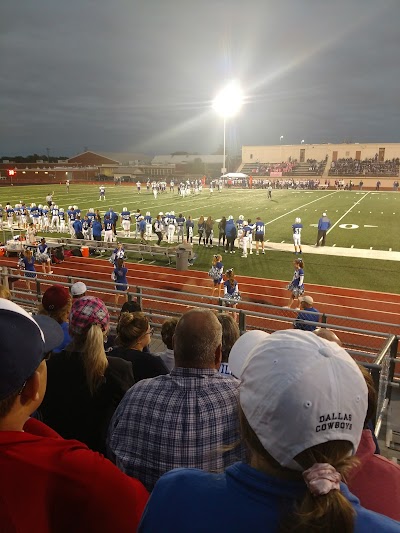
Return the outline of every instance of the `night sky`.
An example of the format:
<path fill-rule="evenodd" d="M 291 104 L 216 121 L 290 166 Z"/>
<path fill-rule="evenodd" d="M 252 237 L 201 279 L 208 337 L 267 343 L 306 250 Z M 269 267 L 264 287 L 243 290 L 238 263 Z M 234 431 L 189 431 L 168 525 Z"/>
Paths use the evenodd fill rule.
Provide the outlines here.
<path fill-rule="evenodd" d="M 106 0 L 2 0 L 0 10 L 0 155 L 37 153 L 69 156 L 82 152 L 85 147 L 98 152 L 143 152 L 151 154 L 181 151 L 213 153 L 222 142 L 222 120 L 211 108 L 212 99 L 228 80 L 240 80 L 245 96 L 245 104 L 240 114 L 227 123 L 228 151 L 238 153 L 243 144 L 277 144 L 282 134 L 285 144 L 333 142 L 400 142 L 400 1 L 338 0 L 334 2 L 307 0 L 265 0 L 244 2 L 236 0 L 150 0 L 144 1 Z"/>

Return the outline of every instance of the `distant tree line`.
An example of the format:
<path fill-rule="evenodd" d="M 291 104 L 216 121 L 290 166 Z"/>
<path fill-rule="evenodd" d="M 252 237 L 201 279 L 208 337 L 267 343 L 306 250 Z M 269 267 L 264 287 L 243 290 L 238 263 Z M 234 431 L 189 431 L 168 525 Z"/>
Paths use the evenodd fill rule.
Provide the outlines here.
<path fill-rule="evenodd" d="M 15 163 L 36 163 L 37 160 L 42 160 L 45 162 L 57 163 L 59 159 L 60 160 L 64 160 L 68 159 L 68 156 L 51 156 L 48 158 L 47 154 L 41 155 L 36 153 L 26 156 L 1 156 L 0 159 L 2 163 L 5 160 Z"/>

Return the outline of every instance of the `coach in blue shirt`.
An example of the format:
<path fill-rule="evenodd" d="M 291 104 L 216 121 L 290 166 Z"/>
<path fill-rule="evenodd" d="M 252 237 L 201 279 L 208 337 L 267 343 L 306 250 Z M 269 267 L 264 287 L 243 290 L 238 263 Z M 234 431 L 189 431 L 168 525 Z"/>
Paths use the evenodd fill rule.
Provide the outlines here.
<path fill-rule="evenodd" d="M 331 223 L 328 217 L 327 216 L 326 212 L 324 212 L 319 220 L 318 227 L 318 234 L 316 246 L 319 246 L 321 242 L 321 246 L 325 245 L 326 234 L 331 225 Z"/>

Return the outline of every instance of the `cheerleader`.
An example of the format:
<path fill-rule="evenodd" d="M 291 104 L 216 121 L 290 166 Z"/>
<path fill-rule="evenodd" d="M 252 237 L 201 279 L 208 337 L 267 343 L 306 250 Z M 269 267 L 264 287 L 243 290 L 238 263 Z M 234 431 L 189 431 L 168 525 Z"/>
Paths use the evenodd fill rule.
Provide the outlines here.
<path fill-rule="evenodd" d="M 18 267 L 25 271 L 25 280 L 26 286 L 28 291 L 31 292 L 31 285 L 29 279 L 36 279 L 36 272 L 34 264 L 36 259 L 33 257 L 33 253 L 31 249 L 26 249 L 23 253 L 22 257 L 20 258 Z"/>
<path fill-rule="evenodd" d="M 203 242 L 204 246 L 205 244 L 204 234 L 205 228 L 205 223 L 204 218 L 202 215 L 199 219 L 198 224 L 199 243 L 199 246 L 203 240 Z"/>
<path fill-rule="evenodd" d="M 118 304 L 119 298 L 119 293 L 122 292 L 125 294 L 125 299 L 127 299 L 127 292 L 129 288 L 127 280 L 127 273 L 128 271 L 124 264 L 124 260 L 122 258 L 118 258 L 115 265 L 112 275 L 113 280 L 116 281 L 115 290 L 118 291 L 115 295 L 115 304 Z"/>
<path fill-rule="evenodd" d="M 116 268 L 118 260 L 120 259 L 124 260 L 126 256 L 125 255 L 125 251 L 123 245 L 123 243 L 119 242 L 117 243 L 117 247 L 115 248 L 111 257 L 112 261 Z"/>
<path fill-rule="evenodd" d="M 211 216 L 209 216 L 206 221 L 205 224 L 205 244 L 208 248 L 213 246 L 213 230 L 214 222 Z"/>
<path fill-rule="evenodd" d="M 295 300 L 298 300 L 300 296 L 304 293 L 304 264 L 303 259 L 297 258 L 294 262 L 295 271 L 291 283 L 288 285 L 287 289 L 291 291 L 291 295 L 288 306 L 290 308 Z"/>
<path fill-rule="evenodd" d="M 222 296 L 221 295 L 221 291 L 223 282 L 223 269 L 222 256 L 219 254 L 215 254 L 213 258 L 211 270 L 209 272 L 210 278 L 211 276 L 213 280 L 212 297 L 215 293 L 218 289 L 218 297 Z"/>
<path fill-rule="evenodd" d="M 238 282 L 235 280 L 233 267 L 226 271 L 226 280 L 223 285 L 224 285 L 224 293 L 225 305 L 228 307 L 236 308 L 237 303 L 240 299 L 240 295 L 238 287 Z"/>
<path fill-rule="evenodd" d="M 38 262 L 41 263 L 43 272 L 45 274 L 52 274 L 53 272 L 51 269 L 51 261 L 49 253 L 49 249 L 47 244 L 45 238 L 42 238 L 38 247 L 37 258 Z"/>

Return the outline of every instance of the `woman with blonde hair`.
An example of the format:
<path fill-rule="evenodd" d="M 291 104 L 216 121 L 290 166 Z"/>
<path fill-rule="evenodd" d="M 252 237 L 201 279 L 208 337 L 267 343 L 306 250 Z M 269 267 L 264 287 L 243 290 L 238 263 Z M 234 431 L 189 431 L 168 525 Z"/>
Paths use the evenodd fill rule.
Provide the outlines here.
<path fill-rule="evenodd" d="M 247 462 L 238 462 L 227 468 L 224 473 L 211 473 L 191 468 L 173 470 L 163 475 L 157 483 L 142 517 L 139 531 L 162 531 L 166 533 L 181 531 L 201 532 L 211 530 L 223 533 L 250 531 L 254 533 L 277 532 L 316 533 L 399 532 L 400 524 L 391 519 L 363 508 L 344 483 L 355 462 L 353 456 L 359 444 L 367 407 L 367 385 L 356 363 L 344 349 L 309 332 L 292 330 L 274 332 L 258 342 L 248 354 L 241 371 L 240 405 L 241 431 L 248 453 Z M 222 514 L 220 509 L 232 509 Z"/>
<path fill-rule="evenodd" d="M 105 453 L 108 425 L 115 410 L 125 393 L 134 383 L 132 365 L 118 358 L 106 356 L 104 348 L 105 339 L 109 329 L 110 317 L 104 302 L 98 298 L 86 296 L 74 301 L 70 313 L 69 331 L 72 341 L 63 351 L 50 359 L 47 365 L 48 370 L 47 390 L 40 410 L 45 423 L 67 439 L 76 439 L 86 444 L 93 450 Z"/>
<path fill-rule="evenodd" d="M 149 347 L 153 333 L 153 329 L 150 325 L 149 321 L 145 314 L 141 312 L 122 312 L 118 320 L 116 346 L 109 352 L 111 356 L 120 358 L 131 362 L 135 379 L 135 382 L 160 375 L 168 374 L 169 372 L 161 358 L 149 352 L 143 350 Z"/>

